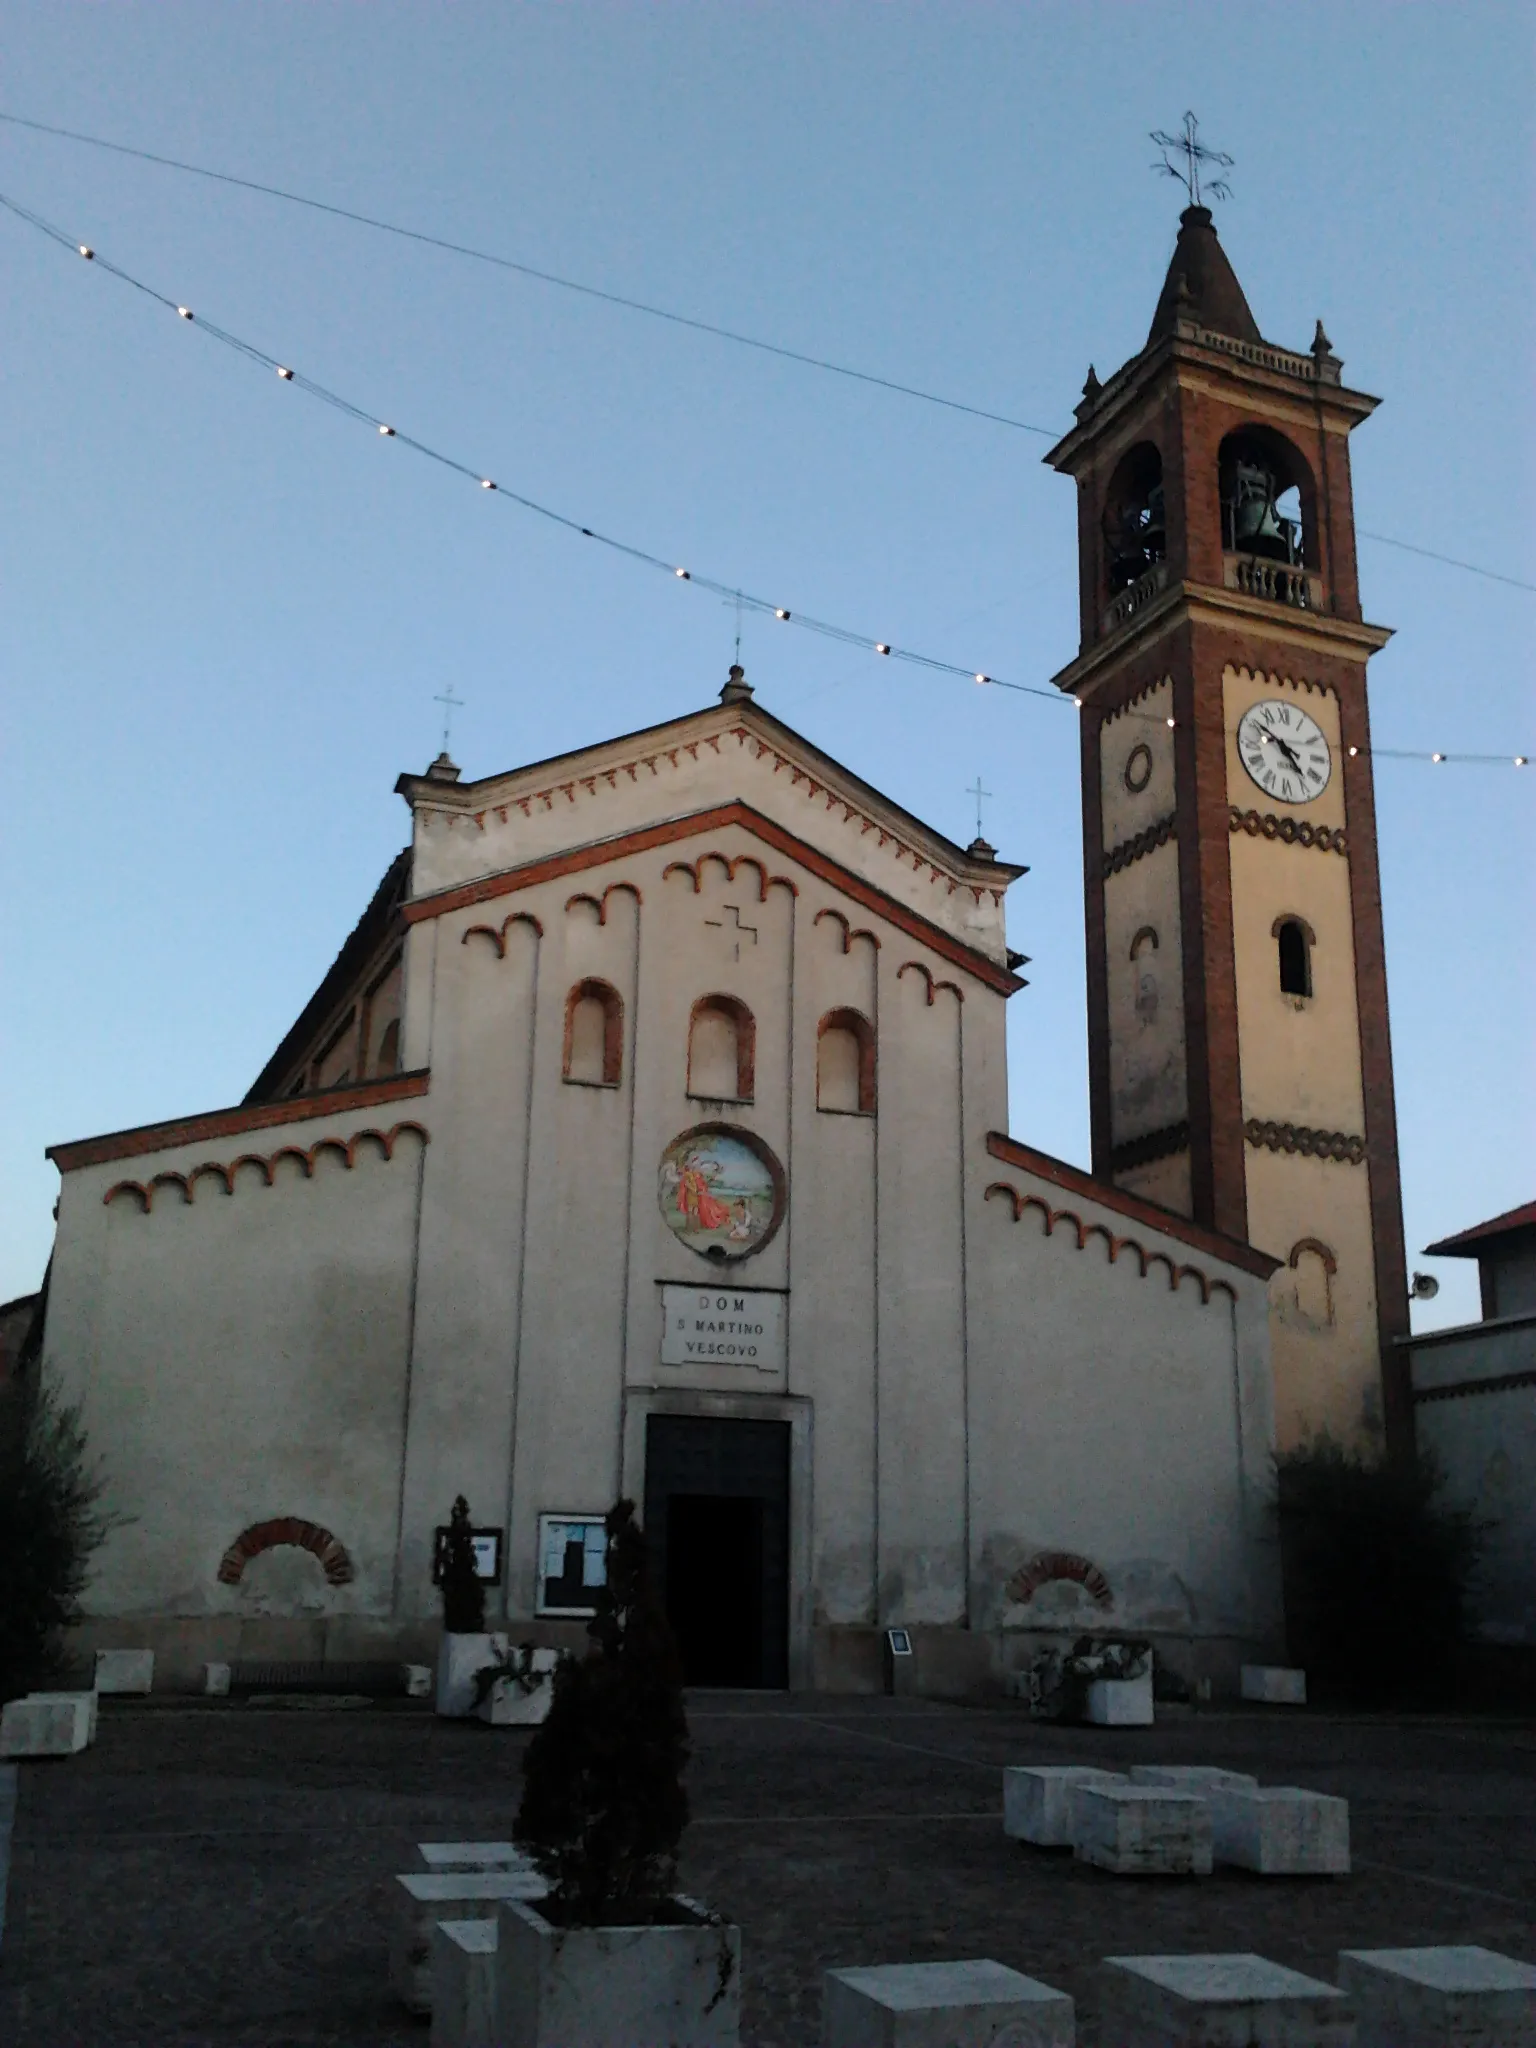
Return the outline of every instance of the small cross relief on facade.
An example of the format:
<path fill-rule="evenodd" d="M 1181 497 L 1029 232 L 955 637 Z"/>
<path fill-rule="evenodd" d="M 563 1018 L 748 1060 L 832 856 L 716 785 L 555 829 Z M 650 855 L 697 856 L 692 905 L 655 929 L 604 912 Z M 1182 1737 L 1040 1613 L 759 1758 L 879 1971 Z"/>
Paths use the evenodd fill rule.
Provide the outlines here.
<path fill-rule="evenodd" d="M 743 945 L 755 946 L 757 939 L 757 927 L 743 924 L 739 906 L 727 904 L 722 906 L 722 917 L 718 919 L 705 919 L 706 924 L 721 932 L 723 941 L 733 961 L 741 960 Z"/>

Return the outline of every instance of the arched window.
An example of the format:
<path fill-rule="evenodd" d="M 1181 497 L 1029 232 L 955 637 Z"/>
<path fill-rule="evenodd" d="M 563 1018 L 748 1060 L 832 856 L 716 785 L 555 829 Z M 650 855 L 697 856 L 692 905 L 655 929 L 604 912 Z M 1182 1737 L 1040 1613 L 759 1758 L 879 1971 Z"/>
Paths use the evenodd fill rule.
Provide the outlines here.
<path fill-rule="evenodd" d="M 1295 916 L 1283 916 L 1276 920 L 1272 928 L 1272 935 L 1277 943 L 1279 984 L 1282 994 L 1309 998 L 1313 993 L 1311 954 L 1316 935 L 1305 921 Z"/>
<path fill-rule="evenodd" d="M 1227 552 L 1258 557 L 1293 566 L 1317 566 L 1311 472 L 1300 454 L 1283 436 L 1263 427 L 1248 427 L 1228 436 L 1221 444 L 1218 459 L 1223 545 Z"/>
<path fill-rule="evenodd" d="M 690 1096 L 713 1100 L 751 1101 L 754 1095 L 755 1025 L 751 1011 L 735 997 L 714 993 L 696 1001 L 691 1015 L 688 1046 L 687 1091 Z"/>
<path fill-rule="evenodd" d="M 381 1039 L 377 1058 L 376 1070 L 379 1075 L 390 1075 L 398 1070 L 400 1062 L 400 1021 L 397 1017 L 388 1024 Z"/>
<path fill-rule="evenodd" d="M 623 1027 L 622 999 L 611 985 L 599 979 L 584 979 L 573 986 L 567 997 L 564 1036 L 563 1078 L 566 1082 L 592 1086 L 618 1087 L 621 1076 Z"/>
<path fill-rule="evenodd" d="M 1166 537 L 1161 452 L 1146 441 L 1131 448 L 1118 465 L 1106 496 L 1103 520 L 1110 597 L 1137 581 L 1150 567 L 1166 558 Z"/>
<path fill-rule="evenodd" d="M 1294 1273 L 1295 1298 L 1298 1315 L 1304 1323 L 1320 1330 L 1334 1322 L 1333 1284 L 1337 1269 L 1337 1261 L 1330 1247 L 1316 1238 L 1303 1237 L 1290 1250 L 1288 1264 Z"/>
<path fill-rule="evenodd" d="M 817 1107 L 823 1112 L 874 1115 L 876 1106 L 875 1032 L 867 1019 L 855 1010 L 843 1008 L 826 1013 L 818 1026 Z"/>

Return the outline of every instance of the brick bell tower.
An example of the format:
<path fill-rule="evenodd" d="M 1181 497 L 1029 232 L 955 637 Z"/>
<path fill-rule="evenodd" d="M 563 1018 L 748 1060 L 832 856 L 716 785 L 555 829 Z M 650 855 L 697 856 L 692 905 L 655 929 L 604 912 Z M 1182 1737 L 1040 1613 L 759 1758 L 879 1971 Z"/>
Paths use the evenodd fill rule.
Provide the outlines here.
<path fill-rule="evenodd" d="M 1187 208 L 1145 348 L 1102 385 L 1091 368 L 1073 429 L 1045 459 L 1078 483 L 1081 652 L 1054 680 L 1081 705 L 1093 1170 L 1118 1185 L 1285 1260 L 1271 1285 L 1278 1439 L 1283 1447 L 1322 1426 L 1346 1440 L 1384 1426 L 1392 1444 L 1411 1439 L 1411 1410 L 1391 1339 L 1407 1330 L 1407 1301 L 1366 689 L 1366 662 L 1390 634 L 1361 620 L 1347 438 L 1378 401 L 1346 387 L 1320 322 L 1308 354 L 1264 342 L 1204 206 Z"/>

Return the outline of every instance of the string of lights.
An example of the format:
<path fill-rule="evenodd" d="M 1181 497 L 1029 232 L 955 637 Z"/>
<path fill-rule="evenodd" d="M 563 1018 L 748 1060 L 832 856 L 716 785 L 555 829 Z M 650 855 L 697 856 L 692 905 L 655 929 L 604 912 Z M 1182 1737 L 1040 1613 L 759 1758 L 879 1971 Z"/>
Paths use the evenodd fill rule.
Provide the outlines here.
<path fill-rule="evenodd" d="M 1051 440 L 1059 439 L 1065 429 L 1044 427 L 805 352 L 774 343 L 554 273 L 518 260 L 257 180 L 0 110 L 0 122 L 257 194 L 523 276 L 571 292 L 897 394 Z M 1444 553 L 1366 529 L 1357 529 L 1357 537 L 1422 557 L 1521 590 L 1536 592 L 1536 584 Z"/>
<path fill-rule="evenodd" d="M 484 469 L 466 463 L 404 431 L 238 335 L 197 314 L 193 308 L 142 280 L 38 213 L 0 191 L 0 206 L 60 247 L 93 264 L 218 343 L 345 416 L 477 485 L 481 491 L 504 499 L 545 520 L 646 567 L 730 601 L 739 608 L 872 653 L 933 672 L 1059 704 L 1079 705 L 1081 700 L 1044 687 L 1025 684 L 921 652 L 807 614 L 617 538 L 495 480 Z M 1426 759 L 1436 764 L 1500 762 L 1528 766 L 1528 755 L 1498 756 L 1372 749 L 1372 754 L 1396 759 Z M 1177 721 L 1131 710 L 1128 715 L 1173 727 Z"/>

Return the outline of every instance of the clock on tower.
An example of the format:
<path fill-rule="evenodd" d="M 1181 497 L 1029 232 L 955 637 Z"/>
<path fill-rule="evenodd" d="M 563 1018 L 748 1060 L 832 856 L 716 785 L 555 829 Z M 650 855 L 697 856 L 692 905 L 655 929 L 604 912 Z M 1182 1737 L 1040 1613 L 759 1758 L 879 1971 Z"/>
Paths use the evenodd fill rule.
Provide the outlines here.
<path fill-rule="evenodd" d="M 1361 620 L 1347 438 L 1378 401 L 1347 387 L 1321 324 L 1307 354 L 1264 342 L 1204 206 L 1188 207 L 1145 347 L 1102 385 L 1091 369 L 1073 429 L 1045 459 L 1078 482 L 1081 652 L 1055 680 L 1081 704 L 1093 1159 L 1097 1175 L 1283 1259 L 1271 1288 L 1277 1427 L 1282 1447 L 1321 1427 L 1346 1438 L 1385 1427 L 1390 1442 L 1411 1436 L 1411 1410 L 1392 1341 L 1408 1323 L 1366 692 L 1366 662 L 1390 634 Z"/>

